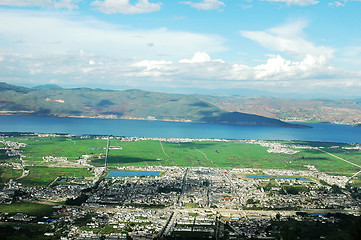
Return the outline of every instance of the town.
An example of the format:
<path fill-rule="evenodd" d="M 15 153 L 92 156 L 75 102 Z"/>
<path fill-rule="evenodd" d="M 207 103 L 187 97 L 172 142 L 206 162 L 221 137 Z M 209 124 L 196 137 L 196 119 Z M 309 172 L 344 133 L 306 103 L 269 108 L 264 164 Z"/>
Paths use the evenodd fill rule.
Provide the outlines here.
<path fill-rule="evenodd" d="M 340 175 L 331 175 L 320 171 L 314 165 L 305 165 L 303 170 L 247 168 L 196 167 L 176 166 L 91 166 L 91 157 L 82 157 L 84 163 L 76 165 L 87 167 L 93 171 L 93 177 L 83 178 L 75 176 L 56 176 L 48 185 L 25 185 L 20 181 L 29 174 L 10 179 L 4 183 L 0 191 L 0 206 L 13 206 L 17 204 L 36 204 L 48 206 L 49 211 L 32 215 L 28 213 L 5 210 L 1 208 L 0 221 L 5 224 L 14 224 L 20 228 L 11 232 L 21 231 L 24 226 L 41 226 L 42 238 L 49 239 L 187 239 L 191 236 L 195 239 L 275 239 L 285 233 L 281 223 L 304 222 L 326 226 L 327 231 L 319 233 L 318 237 L 323 237 L 335 226 L 355 219 L 360 216 L 361 195 L 358 187 L 354 187 L 350 184 L 353 180 L 350 176 Z M 5 137 L 1 142 L 4 146 L 3 150 L 8 157 L 18 156 L 21 161 L 11 164 L 3 160 L 2 165 L 25 171 L 26 144 Z M 276 149 L 279 154 L 296 154 L 294 150 L 285 152 L 280 149 L 289 147 L 274 143 L 252 141 L 247 144 L 261 144 L 268 149 Z M 44 164 L 64 164 L 71 159 L 63 156 L 57 157 L 45 155 L 38 161 Z M 150 140 L 177 143 L 195 141 L 191 139 L 152 139 Z M 125 138 L 124 141 L 146 141 L 151 139 Z M 58 137 L 57 135 L 36 135 L 43 138 Z M 312 148 L 293 144 L 295 149 Z M 122 147 L 113 147 L 117 151 L 122 151 Z M 229 142 L 219 139 L 215 142 Z M 113 148 L 108 144 L 107 151 Z M 110 138 L 104 138 L 104 143 Z"/>

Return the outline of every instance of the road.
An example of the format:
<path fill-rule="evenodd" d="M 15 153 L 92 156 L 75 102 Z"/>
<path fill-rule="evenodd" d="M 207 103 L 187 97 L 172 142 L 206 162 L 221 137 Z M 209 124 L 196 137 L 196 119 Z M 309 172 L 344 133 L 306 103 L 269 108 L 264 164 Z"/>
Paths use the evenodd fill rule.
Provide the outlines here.
<path fill-rule="evenodd" d="M 341 160 L 345 162 L 355 166 L 361 169 L 361 166 L 347 160 L 342 158 L 330 153 L 318 148 L 315 148 L 318 150 L 329 155 Z M 361 174 L 361 171 L 359 171 L 355 173 L 350 179 L 352 179 L 358 175 L 360 172 Z"/>
<path fill-rule="evenodd" d="M 361 169 L 361 166 L 351 162 L 335 155 L 325 151 L 319 148 L 315 148 L 318 150 L 332 156 L 341 160 L 348 163 L 353 165 Z"/>

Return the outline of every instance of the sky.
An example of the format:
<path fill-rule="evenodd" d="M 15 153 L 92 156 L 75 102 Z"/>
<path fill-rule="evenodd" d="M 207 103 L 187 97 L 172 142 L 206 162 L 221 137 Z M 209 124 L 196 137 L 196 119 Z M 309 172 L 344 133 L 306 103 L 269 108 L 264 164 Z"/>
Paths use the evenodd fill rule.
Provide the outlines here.
<path fill-rule="evenodd" d="M 83 87 L 113 89 L 136 89 L 180 93 L 209 93 L 256 94 L 269 93 L 274 96 L 293 96 L 339 98 L 361 97 L 361 0 L 316 1 L 312 0 L 87 0 L 0 0 L 0 81 L 15 85 L 32 86 L 47 84 L 57 84 L 63 87 Z"/>

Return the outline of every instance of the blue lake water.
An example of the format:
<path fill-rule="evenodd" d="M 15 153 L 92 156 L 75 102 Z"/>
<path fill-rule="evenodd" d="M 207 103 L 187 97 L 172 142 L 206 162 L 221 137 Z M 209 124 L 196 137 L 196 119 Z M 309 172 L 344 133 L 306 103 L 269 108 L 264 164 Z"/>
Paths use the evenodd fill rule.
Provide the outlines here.
<path fill-rule="evenodd" d="M 154 172 L 136 171 L 118 171 L 114 170 L 109 172 L 108 177 L 126 177 L 143 176 L 159 176 L 160 173 L 158 172 Z"/>
<path fill-rule="evenodd" d="M 310 181 L 310 180 L 305 178 L 299 177 L 288 177 L 284 176 L 280 177 L 274 176 L 262 176 L 250 175 L 246 175 L 247 178 L 263 179 L 295 179 L 303 181 Z"/>
<path fill-rule="evenodd" d="M 293 128 L 242 126 L 221 124 L 199 123 L 168 122 L 164 121 L 129 120 L 121 119 L 97 119 L 75 118 L 40 117 L 34 116 L 0 116 L 0 132 L 26 132 L 49 133 L 91 134 L 98 135 L 130 136 L 145 137 L 180 138 L 212 138 L 235 139 L 274 140 L 293 140 L 316 141 L 332 142 L 361 143 L 361 127 L 355 127 L 347 125 L 321 124 L 305 124 L 314 128 Z"/>

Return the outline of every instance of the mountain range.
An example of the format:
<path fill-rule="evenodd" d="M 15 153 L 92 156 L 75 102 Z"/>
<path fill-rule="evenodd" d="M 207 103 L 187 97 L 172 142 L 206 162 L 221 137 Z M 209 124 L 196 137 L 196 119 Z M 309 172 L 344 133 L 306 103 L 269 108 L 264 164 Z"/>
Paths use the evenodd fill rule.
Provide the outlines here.
<path fill-rule="evenodd" d="M 339 124 L 357 125 L 361 123 L 361 98 L 351 99 L 341 99 L 337 100 L 325 99 L 295 99 L 285 98 L 267 97 L 231 96 L 225 96 L 221 97 L 217 96 L 200 96 L 200 99 L 211 103 L 225 111 L 234 111 L 241 112 L 279 119 L 288 122 L 325 122 Z"/>
<path fill-rule="evenodd" d="M 122 91 L 84 88 L 77 88 L 65 89 L 57 85 L 52 84 L 42 85 L 30 88 L 0 82 L 0 114 L 24 114 L 69 117 L 83 117 L 116 118 L 203 122 L 214 123 L 261 126 L 304 127 L 300 125 L 292 124 L 288 122 L 325 122 L 357 125 L 361 124 L 361 99 L 350 99 L 340 100 L 318 99 L 303 100 L 297 99 L 254 96 L 230 96 L 190 94 L 173 94 L 145 91 L 135 89 Z"/>
<path fill-rule="evenodd" d="M 21 114 L 51 116 L 66 117 L 86 117 L 109 118 L 141 119 L 158 120 L 202 122 L 256 126 L 293 127 L 308 127 L 303 125 L 286 123 L 277 119 L 236 111 L 227 111 L 208 100 L 211 96 L 204 96 L 177 94 L 171 94 L 138 90 L 135 89 L 122 91 L 82 88 L 64 89 L 56 85 L 45 85 L 29 88 L 11 85 L 3 82 L 0 85 L 0 114 Z"/>

